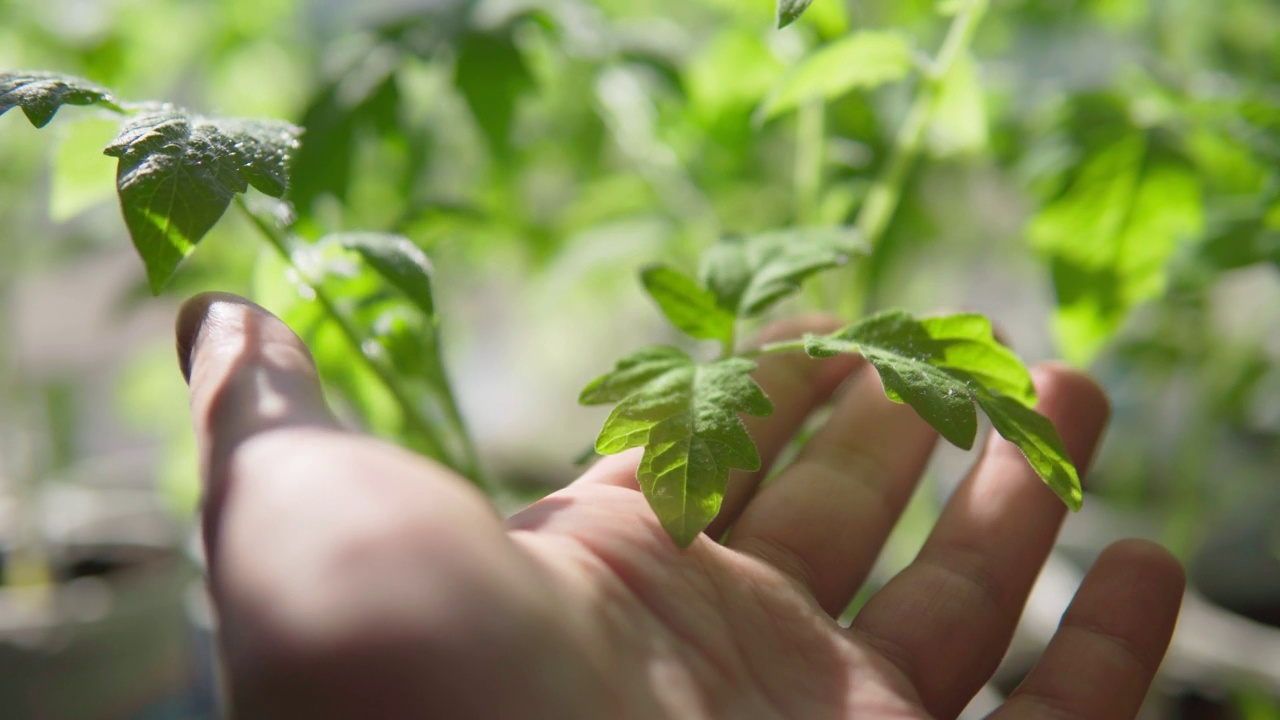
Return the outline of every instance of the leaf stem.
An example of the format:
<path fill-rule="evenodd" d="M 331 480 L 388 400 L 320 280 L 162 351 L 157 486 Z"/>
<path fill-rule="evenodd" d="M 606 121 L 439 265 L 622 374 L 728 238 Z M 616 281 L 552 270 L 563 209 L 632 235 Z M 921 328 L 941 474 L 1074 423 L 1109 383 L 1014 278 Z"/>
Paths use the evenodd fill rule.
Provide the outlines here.
<path fill-rule="evenodd" d="M 484 490 L 489 489 L 480 471 L 477 453 L 464 425 L 438 356 L 429 363 L 430 373 L 429 382 L 438 392 L 448 420 L 452 423 L 462 449 L 460 458 L 448 450 L 448 444 L 440 436 L 439 431 L 406 393 L 389 369 L 364 352 L 359 332 L 338 309 L 337 305 L 325 290 L 308 276 L 307 272 L 296 263 L 285 235 L 249 208 L 241 198 L 236 198 L 237 204 L 267 242 L 288 265 L 298 272 L 300 279 L 312 292 L 316 301 L 350 345 L 355 355 L 377 378 L 393 398 L 406 420 L 422 437 L 426 454 L 444 462 Z"/>
<path fill-rule="evenodd" d="M 977 27 L 988 7 L 990 0 L 970 0 L 954 17 L 936 57 L 930 65 L 898 130 L 889 156 L 871 187 L 854 223 L 871 253 L 882 239 L 901 201 L 908 175 L 920 152 L 925 134 L 938 102 L 942 81 L 950 72 L 955 63 L 970 46 Z M 864 275 L 859 291 L 868 297 L 872 290 Z"/>

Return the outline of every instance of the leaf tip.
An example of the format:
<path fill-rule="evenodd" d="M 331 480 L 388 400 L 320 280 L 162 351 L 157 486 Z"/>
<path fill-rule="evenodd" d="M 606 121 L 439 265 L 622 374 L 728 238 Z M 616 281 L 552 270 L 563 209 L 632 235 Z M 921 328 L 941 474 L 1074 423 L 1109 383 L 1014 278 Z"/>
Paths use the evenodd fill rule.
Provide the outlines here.
<path fill-rule="evenodd" d="M 679 517 L 676 521 L 662 523 L 663 528 L 674 543 L 682 550 L 687 549 L 702 532 L 704 527 L 691 527 Z"/>

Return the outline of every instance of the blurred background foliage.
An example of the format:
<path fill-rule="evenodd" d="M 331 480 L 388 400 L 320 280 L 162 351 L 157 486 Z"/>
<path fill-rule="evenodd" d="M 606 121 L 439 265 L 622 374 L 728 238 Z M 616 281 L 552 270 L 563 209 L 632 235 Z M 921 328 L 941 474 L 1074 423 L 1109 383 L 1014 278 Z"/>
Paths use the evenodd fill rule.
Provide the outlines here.
<path fill-rule="evenodd" d="M 0 0 L 0 68 L 57 70 L 89 78 L 132 100 L 163 99 L 209 114 L 285 118 L 306 127 L 290 190 L 300 234 L 313 239 L 348 229 L 403 234 L 432 259 L 445 358 L 490 474 L 507 493 L 525 497 L 564 483 L 601 416 L 575 407 L 576 389 L 625 350 L 668 337 L 637 289 L 636 269 L 658 258 L 692 266 L 698 252 L 722 234 L 853 222 L 893 153 L 904 117 L 925 85 L 936 89 L 936 105 L 888 228 L 865 264 L 783 309 L 971 308 L 991 315 L 1025 359 L 1061 358 L 1094 371 L 1116 404 L 1113 429 L 1088 486 L 1095 499 L 1133 514 L 1187 561 L 1249 585 L 1247 602 L 1280 609 L 1280 586 L 1253 592 L 1280 574 L 1280 537 L 1269 519 L 1280 515 L 1280 283 L 1280 6 L 1271 0 L 992 0 L 968 45 L 944 77 L 929 78 L 930 63 L 963 0 L 817 0 L 795 26 L 777 32 L 769 0 L 385 0 L 353 4 L 328 0 Z M 112 196 L 114 163 L 99 154 L 115 127 L 93 111 L 69 109 L 42 135 L 15 118 L 0 120 L 0 289 L 92 256 L 126 251 L 127 237 Z M 194 460 L 182 386 L 165 336 L 133 340 L 112 380 L 117 415 L 104 421 L 81 377 L 23 367 L 21 349 L 3 349 L 9 422 L 47 427 L 32 464 L 40 477 L 90 455 L 84 423 L 118 423 L 156 448 L 158 487 L 179 516 L 195 508 Z M 352 355 L 361 351 L 332 331 L 240 216 L 231 214 L 207 237 L 160 300 L 150 300 L 140 263 L 110 301 L 110 314 L 126 314 L 210 288 L 249 294 L 286 318 L 309 339 L 342 414 L 374 432 L 415 445 L 411 421 Z M 367 310 L 379 294 L 377 283 L 347 277 L 342 297 Z M 1276 717 L 1251 689 L 1239 703 L 1241 717 Z"/>

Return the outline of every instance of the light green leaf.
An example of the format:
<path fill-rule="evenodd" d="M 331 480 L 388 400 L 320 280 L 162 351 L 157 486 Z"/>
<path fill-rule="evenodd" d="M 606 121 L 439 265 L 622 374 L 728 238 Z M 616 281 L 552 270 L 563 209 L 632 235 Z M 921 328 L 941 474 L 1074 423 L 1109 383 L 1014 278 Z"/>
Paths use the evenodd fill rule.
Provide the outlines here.
<path fill-rule="evenodd" d="M 842 353 L 862 354 L 878 370 L 888 398 L 909 404 L 951 443 L 966 449 L 972 447 L 977 429 L 975 402 L 987 413 L 997 431 L 1020 448 L 1038 474 L 1073 509 L 1080 508 L 1080 481 L 1051 423 L 1032 409 L 1036 397 L 1029 372 L 1009 350 L 995 341 L 989 321 L 979 315 L 963 314 L 917 320 L 905 311 L 891 309 L 831 334 L 806 337 L 806 352 L 814 357 L 827 357 Z"/>
<path fill-rule="evenodd" d="M 423 251 L 404 236 L 370 233 L 356 233 L 333 236 L 343 247 L 358 252 L 370 267 L 401 292 L 427 317 L 434 318 L 435 314 L 431 276 L 431 263 Z"/>
<path fill-rule="evenodd" d="M 1136 305 L 1159 296 L 1167 285 L 1169 264 L 1181 243 L 1198 235 L 1203 225 L 1203 197 L 1199 178 L 1184 162 L 1151 148 L 1145 135 L 1135 132 L 1110 143 L 1082 164 L 1063 196 L 1045 206 L 1032 222 L 1028 232 L 1033 246 L 1050 260 L 1058 303 L 1053 326 L 1065 357 L 1081 366 L 1090 362 L 1118 330 Z"/>
<path fill-rule="evenodd" d="M 774 54 L 758 33 L 740 29 L 728 29 L 713 36 L 684 66 L 684 79 L 693 107 L 703 119 L 712 120 L 732 112 L 748 112 L 757 105 L 785 72 L 785 66 Z"/>
<path fill-rule="evenodd" d="M 114 196 L 113 185 L 115 174 L 115 162 L 101 154 L 101 149 L 118 133 L 119 121 L 115 119 L 94 117 L 63 124 L 57 129 L 60 137 L 51 167 L 51 182 L 49 208 L 50 218 L 56 222 L 64 222 L 89 209 L 110 200 Z"/>
<path fill-rule="evenodd" d="M 942 364 L 962 371 L 988 390 L 1010 397 L 1031 408 L 1037 401 L 1035 390 L 1025 365 L 1008 347 L 995 340 L 992 325 L 986 317 L 972 313 L 960 313 L 955 315 L 926 317 L 917 320 L 935 343 L 935 352 L 940 352 Z"/>
<path fill-rule="evenodd" d="M 621 398 L 596 439 L 596 452 L 611 455 L 633 447 L 645 448 L 636 474 L 642 491 L 668 534 L 682 547 L 688 546 L 718 514 L 731 469 L 754 471 L 761 467 L 757 449 L 737 413 L 741 412 L 764 417 L 772 412 L 772 404 L 749 374 L 757 365 L 743 358 L 731 358 L 701 365 L 674 348 L 648 348 L 619 362 L 615 371 L 593 381 L 583 393 L 584 402 L 610 402 Z"/>
<path fill-rule="evenodd" d="M 988 142 L 988 122 L 983 89 L 972 54 L 965 53 L 959 56 L 941 82 L 940 90 L 932 120 L 926 136 L 930 152 L 936 157 L 948 157 L 973 153 L 983 150 Z"/>
<path fill-rule="evenodd" d="M 161 290 L 179 264 L 223 214 L 235 194 L 245 192 L 250 185 L 267 194 L 280 198 L 286 190 L 289 156 L 298 146 L 299 129 L 286 123 L 202 118 L 165 106 L 131 119 L 103 153 L 118 158 L 117 183 L 123 214 L 135 246 L 143 260 L 153 292 Z"/>
<path fill-rule="evenodd" d="M 757 119 L 763 121 L 793 110 L 805 102 L 822 99 L 832 100 L 856 89 L 870 89 L 905 78 L 912 68 L 912 48 L 906 36 L 892 31 L 861 31 L 846 36 L 822 47 L 801 61 L 768 96 L 757 112 Z"/>
<path fill-rule="evenodd" d="M 844 263 L 850 254 L 861 251 L 856 234 L 845 228 L 804 228 L 749 236 L 724 238 L 705 253 L 699 275 L 701 281 L 713 294 L 721 307 L 739 317 L 751 317 L 762 313 L 778 301 L 799 290 L 803 281 L 817 273 Z"/>
<path fill-rule="evenodd" d="M 777 0 L 777 26 L 779 29 L 784 28 L 789 25 L 801 16 L 807 8 L 811 5 L 813 0 Z"/>
<path fill-rule="evenodd" d="M 109 90 L 77 77 L 40 71 L 0 71 L 0 116 L 15 107 L 20 107 L 34 127 L 41 128 L 48 124 L 63 105 L 97 105 L 122 112 Z"/>
<path fill-rule="evenodd" d="M 699 285 L 694 279 L 667 265 L 653 265 L 642 271 L 641 276 L 644 287 L 657 303 L 668 320 L 679 329 L 694 338 L 720 341 L 727 346 L 732 344 L 735 327 L 735 315 L 719 306 L 713 294 Z"/>

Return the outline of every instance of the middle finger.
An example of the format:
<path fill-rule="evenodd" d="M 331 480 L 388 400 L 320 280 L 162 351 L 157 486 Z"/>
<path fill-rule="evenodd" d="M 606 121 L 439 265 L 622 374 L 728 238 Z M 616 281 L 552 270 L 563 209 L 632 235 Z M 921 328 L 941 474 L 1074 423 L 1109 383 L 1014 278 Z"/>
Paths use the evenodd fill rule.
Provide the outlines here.
<path fill-rule="evenodd" d="M 880 650 L 914 682 L 926 707 L 934 717 L 955 717 L 992 673 L 1003 656 L 1030 589 L 1051 548 L 1066 510 L 1063 503 L 1045 486 L 1014 445 L 993 435 L 978 464 L 953 494 L 937 524 L 914 562 L 879 591 L 855 618 L 851 632 Z M 1034 374 L 1040 397 L 1039 411 L 1053 421 L 1075 465 L 1083 471 L 1093 453 L 1110 411 L 1103 391 L 1087 377 L 1058 365 L 1040 368 Z"/>

